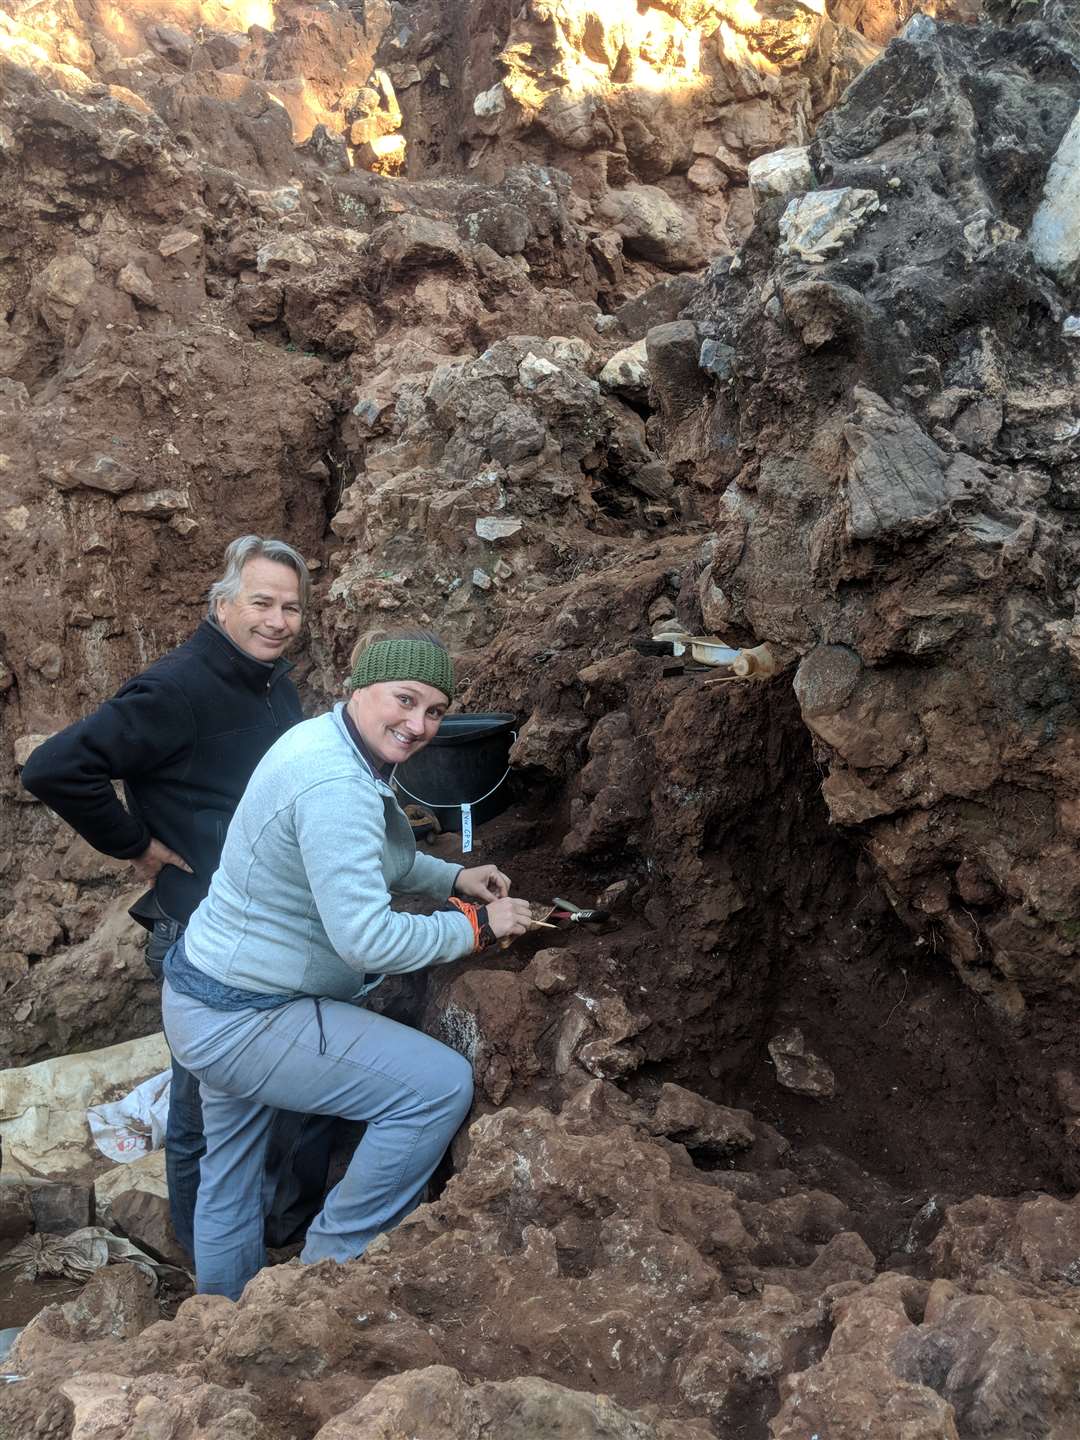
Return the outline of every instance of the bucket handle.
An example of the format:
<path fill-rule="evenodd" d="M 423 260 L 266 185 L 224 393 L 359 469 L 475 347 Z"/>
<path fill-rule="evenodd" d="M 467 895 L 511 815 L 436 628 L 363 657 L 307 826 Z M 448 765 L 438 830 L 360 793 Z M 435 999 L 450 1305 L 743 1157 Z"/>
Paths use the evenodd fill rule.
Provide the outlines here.
<path fill-rule="evenodd" d="M 461 808 L 466 805 L 471 808 L 477 806 L 496 792 L 509 776 L 512 767 L 508 765 L 499 781 L 487 792 L 476 800 L 465 802 L 454 802 L 449 806 L 444 802 L 433 802 L 425 800 L 409 791 L 396 776 L 396 765 L 391 777 L 392 783 L 413 801 L 429 809 L 444 808 Z M 512 732 L 512 743 L 517 741 L 517 732 Z"/>

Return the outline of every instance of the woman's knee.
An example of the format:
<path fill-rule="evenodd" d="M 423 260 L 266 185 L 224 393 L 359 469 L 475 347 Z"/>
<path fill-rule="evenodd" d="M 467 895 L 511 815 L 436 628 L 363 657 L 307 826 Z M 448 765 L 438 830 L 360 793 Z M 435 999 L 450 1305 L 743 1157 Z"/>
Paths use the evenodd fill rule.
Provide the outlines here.
<path fill-rule="evenodd" d="M 449 1082 L 448 1106 L 458 1115 L 458 1125 L 462 1122 L 471 1107 L 474 1089 L 472 1064 L 456 1051 L 448 1051 L 451 1061 L 447 1068 L 447 1078 Z"/>

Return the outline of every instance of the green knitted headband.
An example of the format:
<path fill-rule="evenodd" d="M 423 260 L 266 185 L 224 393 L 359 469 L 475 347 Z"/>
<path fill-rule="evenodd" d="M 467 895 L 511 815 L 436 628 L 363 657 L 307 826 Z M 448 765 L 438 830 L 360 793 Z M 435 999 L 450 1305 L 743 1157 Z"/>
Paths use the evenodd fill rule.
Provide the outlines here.
<path fill-rule="evenodd" d="M 427 684 L 441 691 L 452 701 L 454 691 L 453 661 L 447 651 L 428 641 L 408 639 L 378 641 L 366 648 L 359 657 L 349 677 L 350 692 L 377 683 L 390 680 L 413 680 Z"/>

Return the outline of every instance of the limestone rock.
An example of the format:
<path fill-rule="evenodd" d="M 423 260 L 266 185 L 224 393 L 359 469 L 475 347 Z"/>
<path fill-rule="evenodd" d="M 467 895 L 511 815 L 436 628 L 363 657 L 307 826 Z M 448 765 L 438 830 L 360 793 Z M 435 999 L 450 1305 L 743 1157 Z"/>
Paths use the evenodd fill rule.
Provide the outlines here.
<path fill-rule="evenodd" d="M 605 1395 L 584 1394 L 533 1376 L 468 1386 L 457 1371 L 447 1366 L 431 1366 L 381 1380 L 364 1399 L 319 1430 L 315 1440 L 352 1440 L 361 1435 L 409 1435 L 423 1433 L 427 1440 L 468 1440 L 485 1430 L 510 1440 L 538 1440 L 572 1435 L 579 1440 L 701 1440 L 697 1427 L 669 1421 L 658 1426 L 618 1405 Z"/>
<path fill-rule="evenodd" d="M 852 187 L 841 187 L 837 189 L 816 191 L 790 200 L 780 220 L 781 250 L 807 263 L 820 264 L 834 251 L 839 251 L 847 244 L 857 231 L 879 208 L 879 199 L 874 191 Z"/>
<path fill-rule="evenodd" d="M 647 400 L 650 374 L 646 340 L 642 339 L 614 354 L 600 372 L 600 383 L 606 389 L 636 400 Z"/>
<path fill-rule="evenodd" d="M 526 390 L 534 389 L 549 379 L 560 374 L 560 367 L 547 358 L 529 352 L 518 367 L 518 380 Z"/>
<path fill-rule="evenodd" d="M 473 112 L 478 117 L 483 118 L 500 114 L 506 109 L 506 97 L 501 81 L 489 89 L 476 95 L 473 102 Z"/>
<path fill-rule="evenodd" d="M 768 1043 L 768 1050 L 776 1069 L 777 1082 L 785 1088 L 801 1094 L 820 1099 L 833 1099 L 836 1093 L 836 1081 L 832 1071 L 822 1059 L 806 1048 L 805 1039 L 800 1028 L 793 1028 L 775 1036 Z"/>
<path fill-rule="evenodd" d="M 545 994 L 561 993 L 573 988 L 577 979 L 577 966 L 573 955 L 566 950 L 549 948 L 537 952 L 530 963 L 529 971 L 534 985 Z"/>
<path fill-rule="evenodd" d="M 52 259 L 35 281 L 34 288 L 42 318 L 51 331 L 58 334 L 66 327 L 76 309 L 89 295 L 95 280 L 94 266 L 81 254 L 69 254 Z"/>
<path fill-rule="evenodd" d="M 162 237 L 157 246 L 158 252 L 165 259 L 179 257 L 187 263 L 190 263 L 196 252 L 202 245 L 201 237 L 193 231 L 181 228 L 170 231 Z"/>
<path fill-rule="evenodd" d="M 153 284 L 142 267 L 130 261 L 120 271 L 117 277 L 117 285 L 128 294 L 148 305 L 156 304 L 156 293 Z"/>
<path fill-rule="evenodd" d="M 125 1164 L 115 1165 L 94 1179 L 94 1192 L 98 1223 L 120 1231 L 150 1256 L 186 1269 L 192 1262 L 177 1240 L 171 1224 L 164 1150 L 160 1149 Z"/>
<path fill-rule="evenodd" d="M 522 520 L 508 516 L 483 516 L 476 519 L 474 527 L 477 537 L 490 542 L 498 542 L 520 535 L 522 528 Z"/>
<path fill-rule="evenodd" d="M 665 1135 L 692 1150 L 718 1155 L 728 1155 L 747 1148 L 753 1143 L 752 1117 L 749 1112 L 734 1110 L 716 1104 L 682 1087 L 668 1083 L 663 1085 L 650 1124 L 653 1133 Z"/>
<path fill-rule="evenodd" d="M 911 532 L 939 519 L 950 501 L 962 493 L 962 486 L 950 475 L 948 458 L 920 428 L 894 411 L 870 391 L 857 387 L 854 393 L 857 410 L 846 430 L 851 457 L 847 480 L 850 532 L 855 539 L 866 540 Z"/>
<path fill-rule="evenodd" d="M 252 1394 L 237 1395 L 234 1389 L 190 1378 L 156 1375 L 141 1378 L 102 1371 L 66 1377 L 60 1390 L 71 1408 L 72 1435 L 79 1440 L 110 1432 L 118 1440 L 135 1440 L 140 1434 L 171 1435 L 202 1433 L 210 1440 L 255 1440 L 266 1425 L 262 1403 Z"/>
<path fill-rule="evenodd" d="M 17 737 L 14 744 L 14 763 L 20 770 L 37 748 L 51 737 L 46 734 L 28 734 Z"/>
<path fill-rule="evenodd" d="M 146 27 L 146 38 L 151 47 L 160 55 L 179 68 L 186 68 L 190 61 L 193 48 L 193 41 L 191 36 L 174 24 L 159 22 Z"/>
<path fill-rule="evenodd" d="M 785 148 L 756 158 L 748 165 L 748 179 L 752 195 L 757 203 L 770 198 L 784 199 L 803 194 L 813 188 L 815 184 L 808 147 L 799 146 Z"/>
<path fill-rule="evenodd" d="M 318 253 L 310 244 L 296 236 L 282 236 L 267 242 L 258 249 L 256 260 L 259 273 L 310 269 L 318 263 Z"/>
<path fill-rule="evenodd" d="M 373 232 L 372 241 L 374 248 L 385 264 L 406 268 L 459 262 L 462 251 L 461 242 L 452 228 L 444 222 L 433 220 L 417 215 L 404 215 L 385 223 Z"/>
<path fill-rule="evenodd" d="M 70 490 L 82 488 L 102 491 L 109 494 L 124 494 L 135 486 L 138 478 L 132 469 L 120 459 L 112 455 L 90 453 L 76 460 L 49 463 L 46 473 L 49 479 L 59 490 Z"/>
<path fill-rule="evenodd" d="M 1066 287 L 1073 287 L 1080 276 L 1080 112 L 1064 136 L 1051 164 L 1040 203 L 1033 218 L 1028 237 L 1037 263 Z"/>
<path fill-rule="evenodd" d="M 658 187 L 646 185 L 633 185 L 609 193 L 600 207 L 601 213 L 610 218 L 627 252 L 671 269 L 690 269 L 703 262 L 704 255 L 692 216 Z"/>
<path fill-rule="evenodd" d="M 187 491 L 170 488 L 153 491 L 129 494 L 122 497 L 118 504 L 118 509 L 124 513 L 145 515 L 154 518 L 166 519 L 189 508 L 190 502 Z"/>

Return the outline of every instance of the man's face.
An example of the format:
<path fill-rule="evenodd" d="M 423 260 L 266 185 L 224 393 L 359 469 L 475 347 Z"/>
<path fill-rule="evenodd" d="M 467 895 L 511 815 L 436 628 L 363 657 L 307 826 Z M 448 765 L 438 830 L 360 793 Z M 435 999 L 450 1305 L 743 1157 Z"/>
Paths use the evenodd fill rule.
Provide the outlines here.
<path fill-rule="evenodd" d="M 402 763 L 427 745 L 437 732 L 448 705 L 447 697 L 438 689 L 419 680 L 378 682 L 353 692 L 349 702 L 349 711 L 368 749 L 381 761 L 391 764 Z"/>
<path fill-rule="evenodd" d="M 296 637 L 302 621 L 298 575 L 290 566 L 262 557 L 249 559 L 242 569 L 240 591 L 234 599 L 218 601 L 217 622 L 236 645 L 252 657 L 265 662 L 275 661 Z"/>

